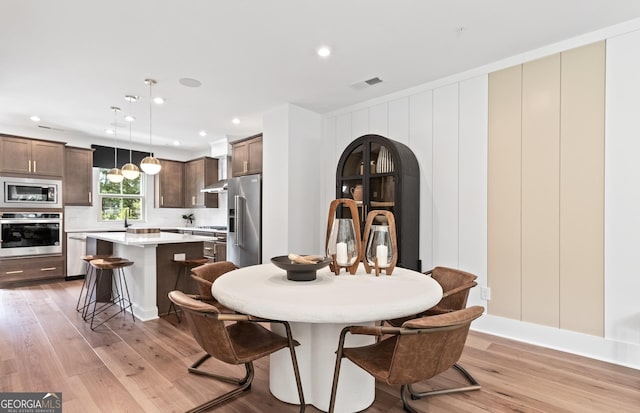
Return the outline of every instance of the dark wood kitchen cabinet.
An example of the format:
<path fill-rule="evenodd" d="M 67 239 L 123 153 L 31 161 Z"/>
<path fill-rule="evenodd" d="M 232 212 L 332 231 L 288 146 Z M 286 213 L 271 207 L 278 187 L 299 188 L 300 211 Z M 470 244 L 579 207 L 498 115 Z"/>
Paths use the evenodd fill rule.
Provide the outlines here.
<path fill-rule="evenodd" d="M 185 208 L 185 164 L 182 162 L 162 159 L 160 160 L 162 167 L 155 179 L 155 208 Z"/>
<path fill-rule="evenodd" d="M 262 173 L 262 133 L 242 140 L 231 143 L 232 149 L 232 154 L 231 158 L 232 164 L 232 176 L 235 177 L 246 175 Z"/>
<path fill-rule="evenodd" d="M 398 266 L 420 271 L 419 246 L 420 175 L 418 162 L 414 154 L 406 145 L 379 135 L 370 134 L 358 138 L 348 145 L 340 157 L 336 173 L 336 198 L 350 198 L 355 200 L 358 207 L 361 231 L 363 230 L 367 214 L 372 210 L 384 210 L 392 212 L 395 220 L 398 245 Z M 344 207 L 337 212 L 344 217 L 349 217 L 349 209 Z M 385 224 L 376 220 L 375 224 Z"/>
<path fill-rule="evenodd" d="M 50 257 L 29 257 L 0 260 L 0 287 L 4 287 L 29 281 L 62 278 L 64 277 L 64 258 L 61 256 L 54 256 Z"/>
<path fill-rule="evenodd" d="M 65 205 L 78 206 L 92 206 L 93 202 L 93 173 L 92 169 L 93 163 L 93 150 L 85 148 L 65 147 L 65 162 L 64 193 L 63 200 Z"/>
<path fill-rule="evenodd" d="M 210 157 L 203 157 L 185 163 L 185 208 L 203 207 L 210 208 L 218 208 L 218 193 L 205 193 L 201 192 L 202 188 L 212 185 L 218 181 L 218 160 Z"/>
<path fill-rule="evenodd" d="M 64 144 L 56 142 L 43 141 L 7 135 L 0 135 L 0 172 L 17 174 L 58 177 L 62 177 L 64 173 Z"/>

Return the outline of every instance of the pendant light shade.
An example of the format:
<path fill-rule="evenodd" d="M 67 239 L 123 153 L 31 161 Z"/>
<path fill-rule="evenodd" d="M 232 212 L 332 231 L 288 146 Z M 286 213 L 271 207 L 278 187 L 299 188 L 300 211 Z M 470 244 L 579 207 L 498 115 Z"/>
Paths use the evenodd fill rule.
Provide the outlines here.
<path fill-rule="evenodd" d="M 161 166 L 159 160 L 153 157 L 151 151 L 148 156 L 144 158 L 141 162 L 140 167 L 142 171 L 149 175 L 154 175 L 160 172 Z M 149 145 L 151 150 L 152 142 L 152 107 L 153 103 L 152 92 L 152 88 L 157 82 L 153 79 L 145 79 L 145 83 L 149 85 Z"/>
<path fill-rule="evenodd" d="M 117 168 L 111 168 L 107 173 L 107 178 L 110 182 L 117 183 L 121 183 L 124 179 L 124 175 L 123 175 L 121 170 Z"/>
<path fill-rule="evenodd" d="M 138 166 L 132 163 L 132 123 L 134 119 L 131 115 L 131 103 L 137 101 L 137 96 L 130 95 L 126 95 L 125 98 L 129 103 L 129 131 L 130 139 L 129 158 L 129 162 L 122 166 L 122 174 L 126 179 L 130 180 L 134 180 L 139 177 L 140 173 Z"/>
<path fill-rule="evenodd" d="M 140 166 L 143 172 L 150 175 L 154 175 L 159 173 L 161 169 L 161 165 L 158 159 L 152 156 L 146 156 L 141 162 Z"/>
<path fill-rule="evenodd" d="M 132 163 L 128 163 L 124 165 L 123 166 L 121 171 L 124 178 L 131 180 L 134 180 L 138 178 L 140 174 L 140 170 L 139 170 L 138 166 Z"/>
<path fill-rule="evenodd" d="M 107 178 L 110 182 L 115 183 L 120 183 L 124 180 L 124 176 L 122 174 L 121 170 L 117 168 L 117 112 L 121 109 L 114 106 L 110 108 L 114 113 L 114 168 L 110 169 L 107 173 Z"/>

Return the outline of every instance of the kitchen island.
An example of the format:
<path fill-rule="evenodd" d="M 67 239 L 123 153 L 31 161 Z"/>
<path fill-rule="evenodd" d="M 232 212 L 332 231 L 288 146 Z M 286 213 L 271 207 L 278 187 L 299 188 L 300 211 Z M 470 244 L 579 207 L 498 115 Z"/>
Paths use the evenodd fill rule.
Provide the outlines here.
<path fill-rule="evenodd" d="M 185 259 L 198 258 L 202 256 L 203 242 L 212 241 L 216 237 L 173 233 L 167 232 L 136 234 L 124 232 L 100 232 L 98 233 L 87 233 L 87 253 L 102 253 L 109 252 L 116 256 L 131 260 L 135 263 L 125 271 L 128 288 L 132 303 L 133 314 L 140 320 L 145 321 L 157 318 L 159 314 L 167 312 L 169 307 L 168 292 L 172 290 L 178 273 L 182 268 L 173 262 L 174 254 L 185 254 Z M 194 292 L 194 286 L 182 275 L 179 279 L 178 289 L 190 293 Z M 91 246 L 97 250 L 91 251 Z"/>

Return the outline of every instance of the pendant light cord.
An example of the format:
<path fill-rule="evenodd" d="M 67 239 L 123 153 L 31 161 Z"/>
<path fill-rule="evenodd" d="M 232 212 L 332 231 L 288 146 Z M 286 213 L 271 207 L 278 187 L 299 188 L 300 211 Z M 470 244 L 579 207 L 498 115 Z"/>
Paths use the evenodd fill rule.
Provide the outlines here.
<path fill-rule="evenodd" d="M 117 112 L 119 109 L 115 107 L 112 107 L 112 108 L 114 112 L 114 168 L 117 168 L 117 117 Z"/>
<path fill-rule="evenodd" d="M 150 133 L 149 146 L 150 144 L 149 151 L 150 149 L 149 156 L 152 156 L 151 150 L 152 148 L 152 100 L 152 92 L 153 80 L 149 79 L 149 104 L 150 108 L 149 115 L 149 122 L 150 128 L 149 126 Z"/>

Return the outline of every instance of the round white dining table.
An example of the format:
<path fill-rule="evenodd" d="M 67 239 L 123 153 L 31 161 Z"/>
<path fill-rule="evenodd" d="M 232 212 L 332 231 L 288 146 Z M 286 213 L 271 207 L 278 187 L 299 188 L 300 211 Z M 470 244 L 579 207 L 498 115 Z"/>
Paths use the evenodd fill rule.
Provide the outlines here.
<path fill-rule="evenodd" d="M 355 276 L 343 271 L 337 276 L 327 268 L 318 271 L 314 281 L 289 281 L 285 271 L 270 263 L 241 268 L 222 275 L 213 283 L 212 292 L 215 298 L 225 306 L 239 312 L 265 318 L 288 321 L 291 326 L 293 336 L 300 344 L 296 350 L 306 403 L 324 411 L 328 410 L 339 335 L 343 327 L 350 325 L 373 325 L 377 321 L 413 315 L 432 307 L 439 302 L 442 296 L 442 287 L 428 275 L 402 268 L 395 268 L 392 275 L 381 274 L 377 277 L 372 273 L 367 275 L 361 263 Z M 375 381 L 373 377 L 345 359 L 341 367 L 335 412 L 357 412 L 365 409 L 373 403 L 375 396 Z M 280 351 L 270 355 L 270 372 L 269 383 L 271 394 L 286 403 L 299 404 L 289 351 Z M 372 336 L 347 336 L 346 346 L 350 347 L 370 344 L 376 341 Z M 281 325 L 273 323 L 271 329 L 285 335 Z"/>

